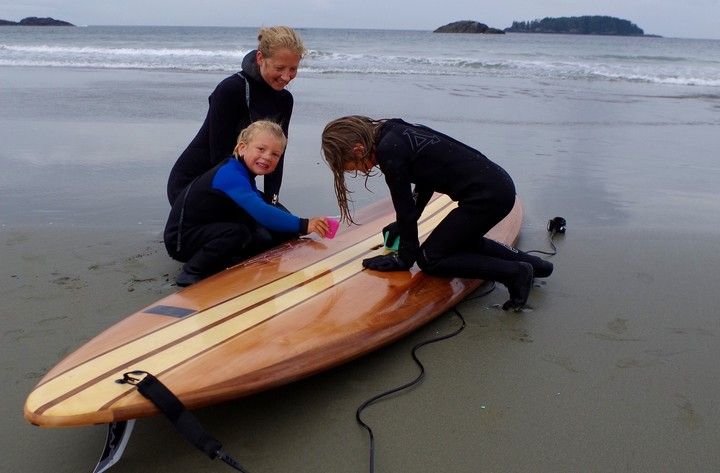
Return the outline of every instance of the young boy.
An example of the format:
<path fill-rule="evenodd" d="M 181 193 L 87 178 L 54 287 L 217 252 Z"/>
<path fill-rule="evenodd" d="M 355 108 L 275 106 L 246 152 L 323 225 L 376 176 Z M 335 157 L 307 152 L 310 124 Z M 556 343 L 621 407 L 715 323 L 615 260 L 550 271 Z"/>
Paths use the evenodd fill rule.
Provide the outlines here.
<path fill-rule="evenodd" d="M 164 232 L 164 240 L 167 251 L 172 258 L 185 263 L 176 280 L 178 286 L 188 286 L 208 276 L 290 238 L 314 232 L 324 238 L 330 227 L 324 217 L 300 218 L 279 207 L 266 203 L 256 186 L 255 177 L 273 173 L 284 151 L 287 141 L 281 127 L 274 122 L 262 120 L 251 124 L 240 133 L 233 155 L 223 161 L 191 182 L 174 202 Z"/>

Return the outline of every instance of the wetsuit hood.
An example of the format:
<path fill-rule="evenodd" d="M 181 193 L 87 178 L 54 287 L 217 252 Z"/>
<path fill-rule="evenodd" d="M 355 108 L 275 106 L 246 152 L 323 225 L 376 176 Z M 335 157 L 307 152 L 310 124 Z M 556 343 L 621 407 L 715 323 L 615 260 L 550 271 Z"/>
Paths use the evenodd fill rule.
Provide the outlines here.
<path fill-rule="evenodd" d="M 269 89 L 274 91 L 270 85 L 265 81 L 260 72 L 259 66 L 257 63 L 256 58 L 257 50 L 252 50 L 244 56 L 242 63 L 242 70 L 244 75 L 249 78 L 261 85 L 265 86 Z"/>

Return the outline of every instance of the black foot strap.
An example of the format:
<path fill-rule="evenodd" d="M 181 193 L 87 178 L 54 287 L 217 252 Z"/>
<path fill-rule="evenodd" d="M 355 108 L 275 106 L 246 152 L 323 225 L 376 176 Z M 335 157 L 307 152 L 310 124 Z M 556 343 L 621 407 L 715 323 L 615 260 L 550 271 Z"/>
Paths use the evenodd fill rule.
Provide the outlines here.
<path fill-rule="evenodd" d="M 238 462 L 222 450 L 222 444 L 205 430 L 198 420 L 166 386 L 151 374 L 144 371 L 133 371 L 124 374 L 123 379 L 117 380 L 118 383 L 135 385 L 139 393 L 156 405 L 160 410 L 173 424 L 178 431 L 191 443 L 211 458 L 221 460 L 238 471 L 248 473 Z M 144 376 L 141 380 L 139 376 Z"/>

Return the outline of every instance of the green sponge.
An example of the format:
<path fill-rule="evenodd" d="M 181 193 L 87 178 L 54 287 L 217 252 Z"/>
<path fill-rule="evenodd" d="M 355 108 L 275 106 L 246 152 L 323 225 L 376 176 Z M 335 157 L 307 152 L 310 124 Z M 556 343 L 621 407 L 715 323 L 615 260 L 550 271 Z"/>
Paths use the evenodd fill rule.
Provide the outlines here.
<path fill-rule="evenodd" d="M 400 240 L 399 236 L 395 238 L 393 242 L 388 242 L 389 232 L 384 232 L 383 236 L 384 238 L 384 246 L 388 249 L 389 249 L 393 251 L 398 251 L 399 247 Z"/>

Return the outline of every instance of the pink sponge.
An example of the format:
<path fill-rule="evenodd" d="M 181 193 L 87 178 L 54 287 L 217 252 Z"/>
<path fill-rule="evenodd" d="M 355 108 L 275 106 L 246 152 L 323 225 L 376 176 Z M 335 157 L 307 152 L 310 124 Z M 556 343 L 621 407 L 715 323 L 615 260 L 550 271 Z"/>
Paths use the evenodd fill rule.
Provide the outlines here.
<path fill-rule="evenodd" d="M 339 227 L 339 222 L 337 219 L 330 217 L 326 217 L 325 219 L 329 226 L 329 230 L 326 234 L 325 237 L 331 239 L 335 236 Z"/>

